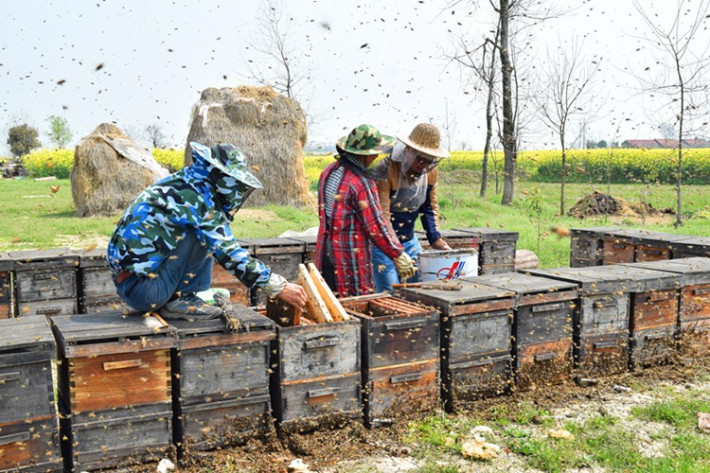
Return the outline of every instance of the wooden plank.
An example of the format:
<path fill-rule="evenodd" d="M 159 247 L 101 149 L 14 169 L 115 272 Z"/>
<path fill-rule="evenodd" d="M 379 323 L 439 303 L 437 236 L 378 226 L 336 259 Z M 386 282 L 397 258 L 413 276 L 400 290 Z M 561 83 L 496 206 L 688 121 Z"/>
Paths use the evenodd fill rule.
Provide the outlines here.
<path fill-rule="evenodd" d="M 324 302 L 306 269 L 305 265 L 299 263 L 299 274 L 297 282 L 299 284 L 303 287 L 306 292 L 308 297 L 307 306 L 304 316 L 318 323 L 324 323 L 333 322 L 333 319 Z"/>
<path fill-rule="evenodd" d="M 349 320 L 350 318 L 340 302 L 333 293 L 316 267 L 312 262 L 307 264 L 308 269 L 313 282 L 324 301 L 334 321 L 338 321 Z"/>

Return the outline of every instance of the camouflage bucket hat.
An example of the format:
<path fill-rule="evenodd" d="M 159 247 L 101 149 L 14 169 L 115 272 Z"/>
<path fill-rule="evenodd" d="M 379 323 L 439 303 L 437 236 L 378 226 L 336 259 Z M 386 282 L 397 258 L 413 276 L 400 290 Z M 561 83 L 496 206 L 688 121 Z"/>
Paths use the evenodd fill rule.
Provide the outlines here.
<path fill-rule="evenodd" d="M 211 148 L 196 142 L 189 142 L 193 152 L 193 158 L 196 155 L 224 173 L 254 189 L 263 189 L 263 185 L 254 175 L 247 171 L 247 165 L 246 160 L 242 153 L 232 144 L 220 144 L 216 145 Z"/>
<path fill-rule="evenodd" d="M 380 133 L 378 129 L 370 125 L 364 124 L 355 128 L 347 135 L 338 140 L 336 147 L 348 153 L 359 155 L 374 155 L 389 151 L 394 146 L 395 138 Z"/>

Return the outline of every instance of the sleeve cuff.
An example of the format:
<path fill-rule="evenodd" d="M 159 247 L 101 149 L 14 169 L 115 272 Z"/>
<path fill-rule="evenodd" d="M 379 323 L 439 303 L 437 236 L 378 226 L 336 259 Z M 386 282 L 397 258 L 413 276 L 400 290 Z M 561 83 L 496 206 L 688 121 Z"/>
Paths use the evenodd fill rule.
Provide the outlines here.
<path fill-rule="evenodd" d="M 278 296 L 284 288 L 286 286 L 287 282 L 285 278 L 275 273 L 271 273 L 269 280 L 264 287 L 266 293 L 269 298 L 274 298 Z"/>

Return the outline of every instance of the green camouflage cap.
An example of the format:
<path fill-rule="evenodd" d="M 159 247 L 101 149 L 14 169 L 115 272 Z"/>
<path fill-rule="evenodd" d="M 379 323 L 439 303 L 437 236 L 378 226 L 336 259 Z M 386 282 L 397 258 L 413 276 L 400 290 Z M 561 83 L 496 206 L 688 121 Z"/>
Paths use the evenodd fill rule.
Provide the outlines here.
<path fill-rule="evenodd" d="M 357 155 L 374 155 L 389 151 L 394 146 L 395 138 L 380 133 L 378 129 L 371 125 L 363 124 L 353 129 L 348 135 L 341 138 L 337 143 L 338 148 L 349 153 Z"/>

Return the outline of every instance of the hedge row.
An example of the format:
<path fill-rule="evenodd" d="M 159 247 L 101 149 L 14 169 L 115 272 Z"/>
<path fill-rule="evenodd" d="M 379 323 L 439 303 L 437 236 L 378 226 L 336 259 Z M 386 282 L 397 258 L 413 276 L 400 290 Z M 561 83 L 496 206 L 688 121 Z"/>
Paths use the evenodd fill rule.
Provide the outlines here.
<path fill-rule="evenodd" d="M 676 150 L 612 149 L 596 149 L 592 150 L 573 150 L 568 153 L 568 181 L 579 183 L 609 182 L 614 183 L 655 183 L 670 184 L 676 181 L 677 154 Z M 517 173 L 537 182 L 559 182 L 561 178 L 561 153 L 557 150 L 519 152 Z M 63 149 L 59 150 L 39 149 L 25 156 L 22 161 L 32 177 L 40 177 L 53 175 L 59 178 L 69 178 L 73 162 L 73 150 Z M 710 184 L 710 149 L 689 149 L 684 151 L 683 166 L 683 182 L 690 184 Z M 458 170 L 472 171 L 477 173 L 481 171 L 483 153 L 472 151 L 452 152 L 451 157 L 441 163 L 442 172 L 454 172 Z M 182 168 L 184 156 L 183 150 L 165 149 L 153 149 L 153 155 L 159 163 L 173 171 Z M 323 168 L 333 161 L 332 155 L 319 156 L 304 156 L 304 162 L 307 176 L 311 182 L 316 181 Z M 499 151 L 492 155 L 489 164 L 489 171 L 493 174 L 495 166 L 502 172 L 503 153 Z"/>

